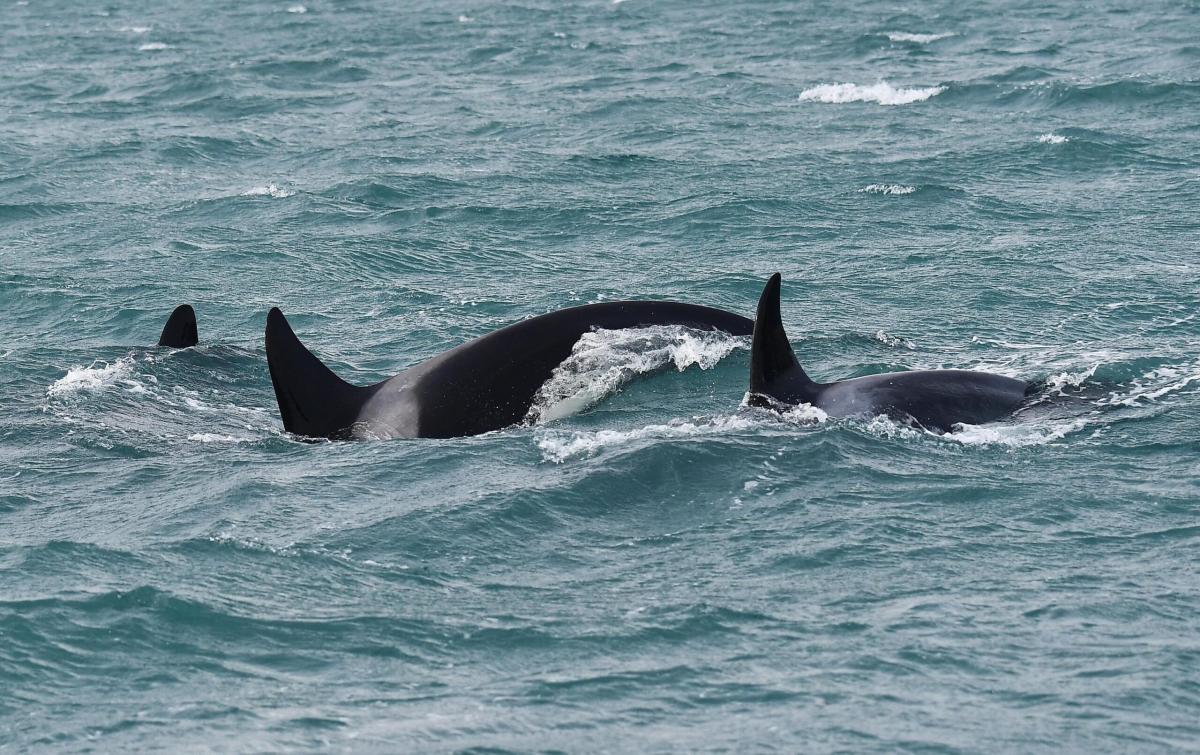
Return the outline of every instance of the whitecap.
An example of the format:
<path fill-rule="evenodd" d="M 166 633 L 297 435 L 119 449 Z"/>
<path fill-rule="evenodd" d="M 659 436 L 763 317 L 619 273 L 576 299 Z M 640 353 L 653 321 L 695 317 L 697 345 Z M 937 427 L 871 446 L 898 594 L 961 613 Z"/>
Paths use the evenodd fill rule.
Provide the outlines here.
<path fill-rule="evenodd" d="M 526 417 L 528 423 L 544 423 L 577 413 L 595 404 L 635 376 L 670 366 L 682 371 L 693 365 L 709 369 L 734 350 L 747 347 L 746 340 L 718 331 L 702 331 L 676 326 L 652 326 L 654 327 L 611 330 L 601 329 L 584 334 L 574 345 L 571 355 L 555 368 L 549 380 L 541 386 Z"/>
<path fill-rule="evenodd" d="M 47 390 L 47 395 L 51 397 L 60 397 L 84 391 L 96 391 L 124 381 L 143 388 L 138 382 L 128 380 L 133 370 L 133 357 L 124 357 L 112 363 L 99 360 L 86 367 L 80 366 L 70 368 L 65 376 L 54 382 Z"/>
<path fill-rule="evenodd" d="M 474 18 L 466 15 L 459 15 L 457 19 L 459 23 L 470 23 L 474 21 Z"/>
<path fill-rule="evenodd" d="M 1089 421 L 1085 419 L 1075 419 L 1070 421 L 1047 424 L 1038 423 L 1022 424 L 957 425 L 955 432 L 947 434 L 942 437 L 967 445 L 1000 445 L 1016 448 L 1051 444 L 1085 427 Z"/>
<path fill-rule="evenodd" d="M 913 186 L 894 184 L 871 184 L 859 190 L 860 193 L 889 195 L 889 196 L 900 195 L 906 195 L 914 193 L 917 189 Z"/>
<path fill-rule="evenodd" d="M 823 84 L 803 91 L 798 98 L 802 101 L 813 101 L 832 104 L 839 104 L 855 102 L 876 102 L 883 105 L 903 105 L 926 100 L 945 91 L 945 86 L 906 88 L 897 88 L 882 81 L 876 84 L 867 86 L 850 83 Z"/>
<path fill-rule="evenodd" d="M 885 34 L 889 40 L 897 42 L 911 42 L 921 44 L 927 44 L 942 39 L 955 36 L 955 33 L 930 33 L 886 32 Z"/>
<path fill-rule="evenodd" d="M 288 7 L 286 12 L 297 14 L 302 14 L 307 12 L 307 8 L 301 4 L 296 4 Z"/>
<path fill-rule="evenodd" d="M 1052 144 L 1056 145 L 1065 143 L 1069 141 L 1068 137 L 1052 133 L 1046 133 L 1037 137 L 1037 142 L 1044 144 Z"/>
<path fill-rule="evenodd" d="M 629 430 L 578 431 L 542 431 L 536 442 L 546 461 L 561 463 L 575 457 L 591 456 L 608 447 L 622 446 L 645 439 L 674 439 L 709 436 L 753 429 L 760 424 L 748 416 L 731 415 L 703 420 L 688 421 L 676 419 L 664 424 L 655 424 Z"/>
<path fill-rule="evenodd" d="M 146 26 L 126 26 L 120 28 L 119 31 L 140 35 L 147 33 L 152 30 L 152 27 Z"/>
<path fill-rule="evenodd" d="M 912 341 L 901 337 L 891 335 L 882 330 L 878 330 L 874 336 L 877 341 L 891 347 L 903 347 L 909 349 L 915 349 L 916 347 Z"/>
<path fill-rule="evenodd" d="M 1134 406 L 1144 403 L 1152 403 L 1166 395 L 1180 391 L 1195 383 L 1200 383 L 1200 372 L 1197 364 L 1159 367 L 1148 372 L 1133 381 L 1128 391 L 1123 394 L 1113 393 L 1109 397 L 1098 402 L 1102 405 L 1115 406 Z"/>
<path fill-rule="evenodd" d="M 139 51 L 160 51 L 169 49 L 169 45 L 161 42 L 152 42 L 144 44 L 139 47 Z"/>
<path fill-rule="evenodd" d="M 297 192 L 282 188 L 273 183 L 266 186 L 252 188 L 242 193 L 241 196 L 253 197 L 254 196 L 269 196 L 273 198 L 284 198 L 292 196 Z"/>
<path fill-rule="evenodd" d="M 253 440 L 252 438 L 244 438 L 214 433 L 196 433 L 188 436 L 188 440 L 203 443 L 215 443 L 219 442 L 226 443 L 238 443 L 247 442 Z"/>

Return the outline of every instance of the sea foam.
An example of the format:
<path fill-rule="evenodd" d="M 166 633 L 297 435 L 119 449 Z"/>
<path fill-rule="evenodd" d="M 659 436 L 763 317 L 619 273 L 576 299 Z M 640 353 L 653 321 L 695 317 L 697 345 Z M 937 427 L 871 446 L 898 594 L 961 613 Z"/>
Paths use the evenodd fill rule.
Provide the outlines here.
<path fill-rule="evenodd" d="M 889 40 L 897 42 L 910 42 L 920 44 L 927 44 L 942 39 L 955 36 L 953 32 L 943 33 L 931 33 L 925 34 L 919 33 L 897 32 L 886 32 L 885 34 Z"/>
<path fill-rule="evenodd" d="M 292 196 L 297 192 L 282 188 L 273 183 L 266 186 L 252 188 L 242 193 L 241 196 L 246 196 L 250 197 L 257 196 L 269 196 L 273 198 L 284 198 Z"/>
<path fill-rule="evenodd" d="M 860 193 L 890 195 L 907 195 L 916 192 L 916 187 L 896 184 L 871 184 L 859 190 Z"/>
<path fill-rule="evenodd" d="M 861 85 L 850 83 L 823 84 L 803 91 L 799 97 L 801 101 L 812 101 L 831 104 L 840 104 L 856 102 L 874 102 L 884 105 L 903 105 L 926 100 L 945 91 L 945 87 L 941 86 L 908 88 L 897 88 L 882 81 L 873 85 Z"/>
<path fill-rule="evenodd" d="M 143 387 L 134 381 L 129 381 L 133 368 L 133 357 L 125 357 L 111 363 L 99 360 L 86 367 L 80 366 L 70 368 L 65 376 L 56 381 L 47 388 L 47 395 L 51 397 L 60 397 L 80 392 L 99 390 L 116 384 L 122 381 L 127 381 L 136 386 Z"/>
<path fill-rule="evenodd" d="M 655 371 L 670 366 L 681 372 L 694 364 L 708 370 L 735 349 L 747 347 L 746 339 L 734 337 L 719 331 L 700 331 L 677 326 L 652 326 L 654 327 L 595 331 L 584 334 L 574 345 L 571 355 L 554 370 L 551 377 L 540 389 L 526 417 L 528 423 L 542 423 L 552 421 L 584 410 L 613 392 L 636 375 Z"/>

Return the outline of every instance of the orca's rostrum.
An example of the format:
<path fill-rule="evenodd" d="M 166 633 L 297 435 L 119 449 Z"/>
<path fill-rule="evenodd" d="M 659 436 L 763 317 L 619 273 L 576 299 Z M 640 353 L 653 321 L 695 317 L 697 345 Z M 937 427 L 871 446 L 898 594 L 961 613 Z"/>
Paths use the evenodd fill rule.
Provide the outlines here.
<path fill-rule="evenodd" d="M 268 365 L 285 430 L 298 435 L 334 439 L 366 439 L 420 437 L 443 438 L 475 435 L 522 423 L 539 391 L 583 334 L 594 329 L 617 329 L 662 325 L 676 325 L 746 336 L 754 332 L 751 320 L 716 308 L 673 302 L 627 301 L 599 303 L 570 308 L 527 319 L 468 342 L 371 386 L 355 386 L 337 376 L 302 344 L 279 309 L 274 307 L 268 314 L 265 335 Z"/>

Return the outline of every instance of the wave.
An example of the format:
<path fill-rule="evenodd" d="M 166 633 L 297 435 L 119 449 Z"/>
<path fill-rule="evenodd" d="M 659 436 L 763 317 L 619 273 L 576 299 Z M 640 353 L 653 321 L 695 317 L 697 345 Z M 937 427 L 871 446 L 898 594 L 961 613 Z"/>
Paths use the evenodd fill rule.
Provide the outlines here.
<path fill-rule="evenodd" d="M 61 397 L 81 392 L 97 391 L 123 382 L 132 391 L 145 391 L 145 386 L 137 380 L 131 379 L 134 363 L 133 356 L 128 356 L 111 363 L 101 360 L 94 361 L 89 367 L 79 366 L 70 368 L 65 376 L 56 381 L 47 388 L 47 396 L 52 397 Z"/>
<path fill-rule="evenodd" d="M 886 82 L 882 81 L 873 85 L 861 85 L 850 83 L 823 84 L 803 91 L 798 98 L 802 101 L 812 101 L 830 104 L 840 104 L 856 102 L 874 102 L 884 105 L 902 105 L 927 100 L 945 91 L 946 87 L 942 86 L 907 88 L 896 88 Z"/>
<path fill-rule="evenodd" d="M 547 462 L 562 463 L 573 458 L 593 456 L 607 448 L 635 445 L 640 441 L 673 440 L 703 438 L 741 433 L 758 433 L 779 426 L 811 426 L 824 423 L 830 419 L 825 412 L 811 405 L 804 404 L 785 408 L 782 412 L 743 411 L 737 414 L 688 420 L 676 419 L 660 424 L 654 424 L 627 430 L 574 431 L 544 430 L 536 437 L 536 444 Z"/>
<path fill-rule="evenodd" d="M 871 184 L 859 190 L 859 193 L 890 195 L 906 195 L 911 194 L 917 191 L 917 187 L 897 184 Z"/>
<path fill-rule="evenodd" d="M 1053 133 L 1045 133 L 1037 137 L 1038 143 L 1055 145 L 1065 143 L 1069 141 L 1069 137 Z"/>
<path fill-rule="evenodd" d="M 296 192 L 293 190 L 284 189 L 273 183 L 271 183 L 265 186 L 255 187 L 241 193 L 241 196 L 253 197 L 258 196 L 268 196 L 274 198 L 284 198 L 293 196 Z"/>
<path fill-rule="evenodd" d="M 138 49 L 143 52 L 156 51 L 161 51 L 170 49 L 170 46 L 165 43 L 159 42 L 152 42 L 141 45 Z"/>
<path fill-rule="evenodd" d="M 926 44 L 943 39 L 956 36 L 954 32 L 938 33 L 924 33 L 892 32 L 884 32 L 885 36 L 890 40 L 896 42 L 908 42 L 920 44 Z"/>
<path fill-rule="evenodd" d="M 681 372 L 693 365 L 708 370 L 737 348 L 748 348 L 747 340 L 718 331 L 701 331 L 678 326 L 655 326 L 646 328 L 611 330 L 600 329 L 583 335 L 575 344 L 569 357 L 556 367 L 551 377 L 540 389 L 525 419 L 532 424 L 549 422 L 583 411 L 612 393 L 635 376 L 656 371 L 672 365 Z"/>

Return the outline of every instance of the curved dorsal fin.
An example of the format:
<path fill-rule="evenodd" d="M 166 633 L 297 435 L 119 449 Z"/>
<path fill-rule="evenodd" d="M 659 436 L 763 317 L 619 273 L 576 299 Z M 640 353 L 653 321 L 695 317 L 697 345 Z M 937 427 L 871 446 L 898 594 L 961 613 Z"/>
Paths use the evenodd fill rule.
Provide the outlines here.
<path fill-rule="evenodd" d="M 791 404 L 804 399 L 799 390 L 813 384 L 800 365 L 791 347 L 781 319 L 780 304 L 781 275 L 777 272 L 769 280 L 764 288 L 759 301 L 755 322 L 751 354 L 751 368 L 750 395 L 768 396 Z"/>
<path fill-rule="evenodd" d="M 185 304 L 177 307 L 168 319 L 159 338 L 158 345 L 176 348 L 185 348 L 195 346 L 198 342 L 198 333 L 196 316 L 194 310 L 190 305 Z"/>
<path fill-rule="evenodd" d="M 370 388 L 351 385 L 336 375 L 302 344 L 279 309 L 272 307 L 267 318 L 265 340 L 268 365 L 285 430 L 295 434 L 313 437 L 340 438 L 347 437 L 363 405 L 373 392 Z"/>

